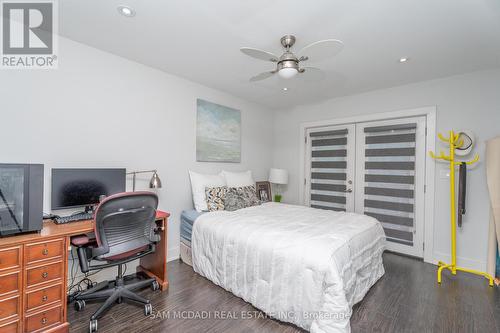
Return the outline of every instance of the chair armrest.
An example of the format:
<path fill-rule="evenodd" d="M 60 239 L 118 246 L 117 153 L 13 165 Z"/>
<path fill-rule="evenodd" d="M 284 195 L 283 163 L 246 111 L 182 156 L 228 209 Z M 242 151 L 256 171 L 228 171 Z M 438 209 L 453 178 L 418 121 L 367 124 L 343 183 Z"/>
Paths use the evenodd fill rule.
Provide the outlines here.
<path fill-rule="evenodd" d="M 80 268 L 83 273 L 87 273 L 89 270 L 89 257 L 91 253 L 91 249 L 97 246 L 97 242 L 95 238 L 92 238 L 87 235 L 79 235 L 71 237 L 71 244 L 77 247 L 77 252 Z"/>
<path fill-rule="evenodd" d="M 71 238 L 71 244 L 75 246 L 80 247 L 85 246 L 91 242 L 90 238 L 86 235 L 79 235 Z"/>

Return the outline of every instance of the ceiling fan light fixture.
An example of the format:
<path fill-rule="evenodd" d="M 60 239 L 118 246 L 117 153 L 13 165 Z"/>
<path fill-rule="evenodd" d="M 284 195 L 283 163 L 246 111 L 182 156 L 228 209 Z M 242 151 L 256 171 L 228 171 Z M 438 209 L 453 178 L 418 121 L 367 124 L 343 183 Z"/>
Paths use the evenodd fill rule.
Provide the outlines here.
<path fill-rule="evenodd" d="M 289 79 L 293 77 L 298 74 L 298 70 L 295 68 L 291 67 L 287 67 L 279 70 L 278 75 L 279 73 L 279 76 L 285 79 Z"/>
<path fill-rule="evenodd" d="M 293 77 L 298 74 L 299 70 L 298 65 L 298 63 L 295 57 L 292 53 L 286 52 L 280 59 L 278 63 L 278 72 L 279 76 L 285 79 L 289 79 Z"/>
<path fill-rule="evenodd" d="M 250 78 L 250 82 L 260 81 L 271 77 L 276 73 L 283 79 L 290 79 L 296 76 L 300 73 L 299 77 L 303 80 L 312 81 L 322 79 L 324 76 L 320 69 L 308 66 L 303 67 L 301 63 L 311 59 L 315 61 L 323 60 L 334 56 L 342 49 L 343 45 L 342 41 L 334 39 L 321 40 L 308 45 L 302 49 L 297 56 L 291 49 L 294 45 L 296 38 L 292 35 L 284 35 L 280 41 L 284 51 L 279 57 L 272 53 L 258 49 L 246 47 L 239 48 L 241 52 L 253 58 L 269 62 L 275 63 L 275 69 L 264 72 Z M 285 92 L 287 90 L 282 88 Z"/>

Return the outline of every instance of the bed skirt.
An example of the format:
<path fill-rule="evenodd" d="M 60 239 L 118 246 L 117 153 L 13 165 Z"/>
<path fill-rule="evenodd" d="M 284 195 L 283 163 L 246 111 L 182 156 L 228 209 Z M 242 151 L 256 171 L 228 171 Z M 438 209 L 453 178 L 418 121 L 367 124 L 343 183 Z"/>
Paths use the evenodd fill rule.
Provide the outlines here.
<path fill-rule="evenodd" d="M 190 266 L 192 266 L 192 252 L 191 247 L 190 247 L 182 242 L 180 244 L 180 258 L 182 261 L 184 263 Z"/>

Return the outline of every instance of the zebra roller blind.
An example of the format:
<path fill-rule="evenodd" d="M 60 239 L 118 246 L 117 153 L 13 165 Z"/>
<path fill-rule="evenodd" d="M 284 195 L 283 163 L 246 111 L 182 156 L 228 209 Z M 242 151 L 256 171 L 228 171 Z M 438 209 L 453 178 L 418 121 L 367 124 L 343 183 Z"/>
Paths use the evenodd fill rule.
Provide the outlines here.
<path fill-rule="evenodd" d="M 415 195 L 416 137 L 417 123 L 402 124 L 364 128 L 365 140 L 364 213 L 379 220 L 383 225 L 388 241 L 413 246 L 415 225 Z"/>
<path fill-rule="evenodd" d="M 348 153 L 347 148 L 349 129 L 340 129 L 338 130 L 331 130 L 312 132 L 309 134 L 311 142 L 310 189 L 310 206 L 316 208 L 342 211 L 346 211 L 347 155 Z"/>

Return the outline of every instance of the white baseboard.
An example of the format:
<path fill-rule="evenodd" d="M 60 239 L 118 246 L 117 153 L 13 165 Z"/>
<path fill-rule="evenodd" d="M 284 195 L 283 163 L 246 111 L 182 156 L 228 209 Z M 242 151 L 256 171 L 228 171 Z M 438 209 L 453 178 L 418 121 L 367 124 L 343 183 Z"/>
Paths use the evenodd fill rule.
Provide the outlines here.
<path fill-rule="evenodd" d="M 176 247 L 170 248 L 168 249 L 167 262 L 173 261 L 179 259 L 180 257 L 180 247 L 178 246 Z"/>
<path fill-rule="evenodd" d="M 487 263 L 485 262 L 471 259 L 462 257 L 457 257 L 457 265 L 464 268 L 472 269 L 482 271 L 486 271 Z M 438 252 L 434 252 L 433 258 L 431 262 L 430 263 L 437 265 L 438 262 L 441 261 L 448 263 L 452 262 L 451 261 L 451 257 L 450 255 Z"/>

